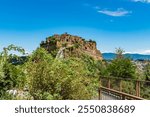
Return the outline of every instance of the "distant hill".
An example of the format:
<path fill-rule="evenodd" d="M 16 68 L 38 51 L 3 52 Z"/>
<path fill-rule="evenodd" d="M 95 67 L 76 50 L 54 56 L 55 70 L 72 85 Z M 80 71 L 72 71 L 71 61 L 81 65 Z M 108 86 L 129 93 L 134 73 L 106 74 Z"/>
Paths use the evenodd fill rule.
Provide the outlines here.
<path fill-rule="evenodd" d="M 150 60 L 150 55 L 134 54 L 124 54 L 125 56 L 130 58 L 134 60 Z M 111 60 L 115 58 L 116 57 L 115 53 L 102 53 L 103 58 L 107 60 Z"/>

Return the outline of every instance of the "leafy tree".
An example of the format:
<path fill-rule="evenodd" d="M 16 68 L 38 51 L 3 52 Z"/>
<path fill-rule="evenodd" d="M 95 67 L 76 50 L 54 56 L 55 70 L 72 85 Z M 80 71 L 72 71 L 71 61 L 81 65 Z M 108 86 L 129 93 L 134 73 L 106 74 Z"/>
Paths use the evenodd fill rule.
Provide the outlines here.
<path fill-rule="evenodd" d="M 6 96 L 7 97 L 9 96 L 6 94 L 7 90 L 14 89 L 12 88 L 18 87 L 22 87 L 24 80 L 24 74 L 20 66 L 16 66 L 11 63 L 10 61 L 14 58 L 18 59 L 20 58 L 16 55 L 9 54 L 9 52 L 13 50 L 19 52 L 23 54 L 25 54 L 25 52 L 23 48 L 12 45 L 8 46 L 8 47 L 3 49 L 3 52 L 0 53 L 0 98 L 2 98 Z"/>
<path fill-rule="evenodd" d="M 95 76 L 90 69 L 89 66 L 87 68 L 87 63 L 80 58 L 70 58 L 72 57 L 63 60 L 59 60 L 54 58 L 46 51 L 42 48 L 38 48 L 32 55 L 26 65 L 27 67 L 27 77 L 29 85 L 29 90 L 34 99 L 91 99 L 94 94 L 95 94 L 97 85 L 95 84 L 96 78 Z"/>
<path fill-rule="evenodd" d="M 122 54 L 124 51 L 119 48 L 119 50 L 118 48 L 116 52 L 117 56 L 113 61 L 112 59 L 112 61 L 108 66 L 109 75 L 112 76 L 116 77 L 129 78 L 135 78 L 136 71 L 136 67 L 135 66 L 129 58 L 125 58 Z"/>
<path fill-rule="evenodd" d="M 127 79 L 127 78 L 131 79 L 135 79 L 136 77 L 136 67 L 129 58 L 124 57 L 123 55 L 124 49 L 123 51 L 120 47 L 119 49 L 116 49 L 116 58 L 109 63 L 107 67 L 108 75 L 113 77 L 117 77 Z M 135 86 L 133 82 L 123 81 L 122 82 L 122 86 L 123 92 L 125 92 L 131 94 L 135 94 Z M 120 89 L 119 88 L 119 86 L 120 80 L 114 80 L 116 79 L 112 80 L 111 81 L 111 87 L 116 90 Z"/>
<path fill-rule="evenodd" d="M 132 63 L 130 59 L 126 58 L 121 58 L 123 59 L 114 59 L 111 64 L 108 65 L 108 69 L 110 76 L 118 77 L 127 78 L 135 78 L 136 68 L 134 64 Z"/>
<path fill-rule="evenodd" d="M 119 58 L 123 58 L 124 57 L 123 54 L 125 51 L 119 47 L 120 48 L 116 48 L 116 57 Z"/>

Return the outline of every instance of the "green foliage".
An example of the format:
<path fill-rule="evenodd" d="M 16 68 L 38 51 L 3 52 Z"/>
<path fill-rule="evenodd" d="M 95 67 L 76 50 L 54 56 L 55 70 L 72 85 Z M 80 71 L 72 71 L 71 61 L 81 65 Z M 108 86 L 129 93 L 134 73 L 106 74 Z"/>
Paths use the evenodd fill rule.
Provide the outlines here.
<path fill-rule="evenodd" d="M 118 59 L 114 59 L 108 66 L 108 71 L 110 76 L 118 77 L 127 78 L 135 78 L 136 71 L 136 67 L 135 66 L 131 61 L 129 58 L 121 58 L 123 59 L 116 58 Z"/>
<path fill-rule="evenodd" d="M 116 48 L 116 56 L 117 54 L 116 58 L 123 58 L 124 57 L 123 54 L 125 51 L 124 50 L 120 48 Z"/>
<path fill-rule="evenodd" d="M 129 94 L 135 95 L 135 82 L 128 81 L 128 80 L 126 82 L 126 78 L 127 79 L 135 79 L 137 78 L 136 69 L 137 71 L 135 64 L 129 59 L 131 58 L 126 58 L 123 56 L 124 50 L 123 51 L 120 47 L 119 49 L 116 49 L 116 58 L 106 65 L 107 67 L 105 71 L 106 75 L 113 77 L 114 77 L 114 80 L 111 81 L 111 88 L 116 89 L 114 90 L 119 90 L 119 88 L 120 84 L 119 86 L 120 81 L 115 79 L 115 77 L 118 78 L 124 78 L 125 80 L 125 81 L 122 81 L 122 91 Z"/>
<path fill-rule="evenodd" d="M 135 82 L 129 81 L 122 81 L 122 86 L 123 92 L 134 95 L 136 95 L 136 87 L 134 86 L 136 86 Z"/>
<path fill-rule="evenodd" d="M 82 55 L 78 57 L 69 57 L 65 59 L 55 59 L 55 56 L 59 50 L 55 50 L 53 53 L 49 54 L 46 50 L 42 48 L 38 48 L 28 57 L 27 61 L 22 64 L 17 65 L 12 63 L 14 59 L 18 61 L 20 60 L 20 57 L 14 54 L 9 53 L 13 51 L 16 51 L 24 55 L 25 51 L 23 48 L 14 46 L 15 45 L 11 45 L 6 48 L 0 54 L 0 99 L 24 99 L 47 100 L 52 100 L 56 99 L 65 100 L 71 99 L 72 100 L 86 99 L 90 99 L 94 98 L 97 94 L 99 83 L 99 77 L 107 75 L 116 77 L 129 78 L 136 78 L 136 67 L 129 58 L 126 58 L 122 55 L 124 51 L 119 48 L 116 52 L 117 57 L 109 63 L 105 61 L 96 61 L 91 57 L 87 55 Z M 127 81 L 122 82 L 123 91 L 127 93 L 135 94 L 135 84 Z M 150 84 L 142 84 L 141 95 L 146 98 L 150 97 L 149 96 L 149 88 L 146 87 Z M 150 65 L 148 64 L 145 68 L 145 74 L 146 80 L 149 80 L 150 72 Z M 117 85 L 118 81 L 111 81 L 111 85 L 114 89 L 118 89 Z M 14 96 L 8 93 L 9 90 L 17 90 L 18 94 Z M 147 93 L 143 92 L 146 91 Z"/>
<path fill-rule="evenodd" d="M 145 73 L 144 71 L 145 77 L 145 79 L 150 81 L 150 63 L 148 63 L 145 67 Z"/>
<path fill-rule="evenodd" d="M 90 38 L 89 42 L 96 43 L 96 41 L 95 41 L 91 39 Z"/>
<path fill-rule="evenodd" d="M 46 42 L 50 42 L 51 44 L 55 44 L 57 40 L 55 37 L 51 36 L 47 38 L 46 37 Z M 41 45 L 43 43 L 42 41 Z"/>
<path fill-rule="evenodd" d="M 79 58 L 70 58 L 63 60 L 59 60 L 55 59 L 43 49 L 42 48 L 38 48 L 33 54 L 27 64 L 27 78 L 29 82 L 29 90 L 34 99 L 91 99 L 93 95 L 94 95 L 96 91 L 97 85 L 95 84 L 97 79 L 93 73 L 90 73 L 92 69 L 90 69 L 86 62 Z"/>
<path fill-rule="evenodd" d="M 53 36 L 50 41 L 50 43 L 55 44 L 56 44 L 57 41 Z"/>
<path fill-rule="evenodd" d="M 112 61 L 108 66 L 108 69 L 107 67 L 110 76 L 118 77 L 127 78 L 135 78 L 136 72 L 136 68 L 135 66 L 129 58 L 125 58 L 123 55 L 124 50 L 123 50 L 119 48 L 119 49 L 116 50 L 116 55 L 117 55 L 115 59 L 113 60 Z"/>
<path fill-rule="evenodd" d="M 80 44 L 79 43 L 75 43 L 74 46 L 75 48 L 79 48 L 80 46 Z"/>
<path fill-rule="evenodd" d="M 20 57 L 16 55 L 9 54 L 9 51 L 18 51 L 23 54 L 25 54 L 25 52 L 22 48 L 12 45 L 4 49 L 0 56 L 0 99 L 39 99 L 43 100 L 60 99 L 90 99 L 94 97 L 98 88 L 98 73 L 99 75 L 98 63 L 88 56 L 83 56 L 80 58 L 71 58 L 71 57 L 67 59 L 61 60 L 56 59 L 44 49 L 43 48 L 39 48 L 35 51 L 28 57 L 28 61 L 22 64 L 18 65 L 16 65 L 12 64 L 11 60 L 14 59 L 20 60 Z M 19 93 L 14 96 L 8 93 L 7 91 L 11 90 L 16 89 Z"/>
<path fill-rule="evenodd" d="M 62 46 L 63 47 L 67 47 L 67 43 L 63 43 Z"/>
<path fill-rule="evenodd" d="M 141 83 L 141 96 L 146 99 L 150 99 L 150 82 L 145 82 L 147 83 Z M 150 65 L 149 60 L 148 62 L 144 68 L 144 74 L 143 72 L 144 76 L 143 80 L 150 81 Z"/>
<path fill-rule="evenodd" d="M 8 93 L 3 91 L 3 93 L 1 90 L 0 95 L 1 93 L 0 100 L 13 100 L 15 98 L 10 94 Z"/>
<path fill-rule="evenodd" d="M 23 86 L 25 82 L 24 76 L 24 72 L 22 68 L 20 66 L 16 66 L 11 63 L 10 62 L 11 59 L 15 58 L 20 59 L 15 55 L 9 54 L 9 51 L 17 51 L 23 54 L 25 54 L 24 48 L 23 50 L 21 47 L 13 46 L 15 45 L 11 45 L 6 48 L 5 47 L 2 53 L 1 51 L 0 62 L 0 98 L 7 97 L 8 97 L 6 93 L 6 91 L 14 88 L 15 87 L 19 87 L 19 88 L 23 87 Z"/>
<path fill-rule="evenodd" d="M 147 85 L 143 85 L 141 88 L 141 97 L 146 98 L 144 99 L 149 99 L 150 101 L 150 83 Z"/>

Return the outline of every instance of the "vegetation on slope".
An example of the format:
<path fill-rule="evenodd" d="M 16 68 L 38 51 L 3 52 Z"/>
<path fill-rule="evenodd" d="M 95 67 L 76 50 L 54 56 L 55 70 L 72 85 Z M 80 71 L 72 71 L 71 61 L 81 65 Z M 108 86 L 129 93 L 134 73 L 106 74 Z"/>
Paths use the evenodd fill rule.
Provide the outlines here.
<path fill-rule="evenodd" d="M 123 51 L 121 50 L 117 50 L 116 57 L 112 62 L 97 61 L 87 55 L 83 55 L 80 57 L 71 57 L 64 59 L 57 59 L 52 55 L 48 53 L 45 49 L 41 48 L 37 48 L 33 53 L 29 55 L 27 59 L 22 60 L 19 56 L 10 54 L 11 51 L 17 51 L 23 55 L 25 54 L 25 50 L 20 47 L 18 47 L 11 45 L 6 48 L 0 54 L 0 99 L 23 99 L 46 100 L 55 100 L 59 99 L 64 100 L 72 99 L 70 100 L 85 99 L 92 99 L 97 96 L 97 93 L 99 85 L 99 76 L 108 76 L 121 77 L 125 79 L 138 79 L 137 69 L 133 62 L 128 58 L 126 58 L 122 55 Z M 135 87 L 134 83 L 128 82 L 126 81 L 122 83 L 123 91 L 127 93 L 134 94 L 135 92 Z M 150 98 L 149 92 L 150 90 L 148 87 L 150 84 L 141 84 L 141 96 L 145 98 Z M 143 74 L 144 77 L 141 79 L 149 80 L 150 69 L 149 64 L 145 67 L 145 71 Z M 118 89 L 117 85 L 118 81 L 111 82 L 111 86 Z M 20 61 L 16 64 L 12 61 Z"/>
<path fill-rule="evenodd" d="M 97 94 L 98 84 L 99 70 L 97 65 L 97 61 L 94 60 L 90 57 L 86 55 L 80 58 L 71 57 L 66 59 L 60 60 L 56 59 L 44 49 L 43 48 L 39 48 L 33 52 L 28 58 L 28 62 L 27 60 L 24 64 L 15 65 L 9 60 L 13 58 L 12 56 L 8 54 L 8 51 L 3 51 L 1 55 L 0 62 L 0 98 L 3 99 L 33 99 L 37 100 L 56 99 L 91 99 Z M 18 96 L 17 94 L 13 96 L 9 96 L 8 91 L 10 90 L 15 90 L 22 93 L 23 94 Z M 25 95 L 25 92 L 28 92 L 27 95 Z M 16 50 L 20 52 L 20 50 L 16 49 Z M 16 48 L 18 48 L 18 47 L 13 46 Z M 15 57 L 17 57 L 16 54 Z"/>

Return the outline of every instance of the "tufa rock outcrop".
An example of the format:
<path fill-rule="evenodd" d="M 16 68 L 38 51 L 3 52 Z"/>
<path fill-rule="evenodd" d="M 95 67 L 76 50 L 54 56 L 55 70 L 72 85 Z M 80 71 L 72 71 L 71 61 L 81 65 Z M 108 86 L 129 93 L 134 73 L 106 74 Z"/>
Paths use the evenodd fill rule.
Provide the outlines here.
<path fill-rule="evenodd" d="M 82 38 L 77 36 L 73 36 L 69 34 L 66 33 L 61 35 L 56 34 L 50 37 L 46 38 L 46 41 L 42 41 L 40 45 L 40 46 L 44 48 L 49 52 L 51 53 L 52 52 L 57 50 L 57 54 L 60 54 L 61 58 L 62 57 L 76 56 L 78 57 L 82 54 L 86 54 L 92 57 L 96 60 L 102 60 L 102 55 L 100 51 L 98 50 L 97 50 L 96 46 L 96 42 L 91 40 L 87 41 L 86 40 Z M 58 56 L 59 56 L 59 55 L 55 55 Z"/>

